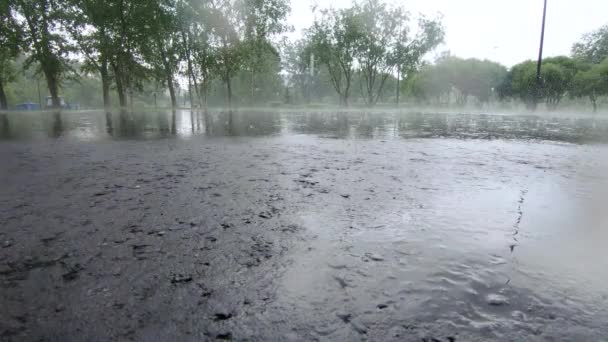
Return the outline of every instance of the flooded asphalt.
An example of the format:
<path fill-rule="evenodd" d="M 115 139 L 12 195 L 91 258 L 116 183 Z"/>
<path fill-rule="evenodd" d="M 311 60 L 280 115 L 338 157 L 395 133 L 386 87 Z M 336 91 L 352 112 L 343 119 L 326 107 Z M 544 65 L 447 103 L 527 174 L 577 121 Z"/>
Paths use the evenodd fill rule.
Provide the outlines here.
<path fill-rule="evenodd" d="M 181 111 L 175 114 L 153 113 L 109 117 L 97 112 L 50 114 L 12 113 L 0 119 L 0 337 L 7 341 L 192 341 L 215 340 L 261 341 L 608 341 L 608 122 L 597 119 L 555 119 L 526 116 L 457 115 L 446 114 L 249 112 L 199 114 Z"/>

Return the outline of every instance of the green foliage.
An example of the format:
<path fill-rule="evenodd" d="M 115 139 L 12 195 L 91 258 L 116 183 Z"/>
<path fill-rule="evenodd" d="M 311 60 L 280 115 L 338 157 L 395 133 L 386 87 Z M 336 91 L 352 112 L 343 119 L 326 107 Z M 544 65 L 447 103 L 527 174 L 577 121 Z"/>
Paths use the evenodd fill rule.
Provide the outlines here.
<path fill-rule="evenodd" d="M 403 29 L 407 26 L 407 14 L 402 7 L 391 8 L 377 0 L 370 0 L 354 6 L 357 19 L 360 23 L 359 27 L 360 33 L 357 42 L 356 57 L 359 68 L 359 74 L 363 81 L 360 88 L 364 99 L 368 106 L 375 105 L 382 91 L 389 74 L 395 66 L 395 60 L 392 53 L 397 45 L 407 40 L 407 30 Z"/>
<path fill-rule="evenodd" d="M 448 97 L 451 90 L 451 86 L 445 76 L 446 76 L 440 69 L 433 65 L 427 65 L 422 67 L 419 73 L 410 78 L 408 82 L 408 93 L 416 99 L 416 101 L 429 103 L 435 100 L 435 102 L 439 103 L 443 102 L 443 98 L 447 95 Z"/>
<path fill-rule="evenodd" d="M 75 51 L 74 47 L 68 39 L 65 30 L 66 23 L 69 18 L 66 14 L 68 12 L 66 8 L 68 4 L 63 1 L 37 0 L 15 0 L 13 4 L 13 8 L 10 14 L 20 33 L 20 43 L 24 50 L 32 50 L 25 64 L 27 68 L 35 62 L 45 77 L 52 98 L 54 107 L 59 107 L 58 93 L 59 85 L 68 72 L 72 71 L 68 57 L 70 53 Z"/>
<path fill-rule="evenodd" d="M 582 70 L 578 72 L 574 78 L 572 96 L 575 97 L 588 97 L 592 104 L 595 112 L 597 109 L 597 102 L 600 96 L 608 96 L 608 57 L 601 64 L 589 65 L 585 66 Z"/>
<path fill-rule="evenodd" d="M 574 90 L 574 83 L 576 74 L 583 68 L 582 64 L 576 60 L 568 57 L 561 56 L 544 59 L 541 68 L 540 80 L 537 79 L 537 63 L 533 61 L 527 61 L 519 64 L 513 67 L 499 88 L 499 93 L 502 98 L 518 98 L 528 105 L 530 108 L 534 108 L 539 101 L 544 101 L 549 109 L 555 109 L 560 102 L 567 94 L 571 94 Z"/>
<path fill-rule="evenodd" d="M 41 79 L 54 99 L 62 95 L 70 102 L 79 102 L 85 106 L 110 106 L 113 91 L 121 107 L 146 102 L 151 104 L 155 95 L 161 105 L 171 98 L 171 105 L 176 106 L 189 98 L 191 105 L 265 103 L 288 99 L 290 103 L 330 102 L 337 100 L 343 105 L 357 103 L 372 106 L 383 101 L 398 100 L 404 79 L 408 93 L 421 102 L 457 103 L 465 106 L 470 100 L 479 105 L 490 102 L 495 96 L 520 100 L 532 107 L 543 100 L 549 108 L 555 108 L 565 96 L 590 99 L 595 108 L 600 97 L 608 95 L 607 79 L 608 71 L 608 25 L 586 36 L 572 48 L 574 58 L 560 57 L 545 58 L 539 83 L 536 77 L 536 63 L 531 61 L 520 63 L 509 70 L 494 62 L 445 56 L 431 65 L 425 65 L 425 56 L 443 42 L 445 33 L 440 19 L 420 18 L 417 23 L 410 23 L 410 15 L 403 6 L 394 6 L 383 0 L 354 0 L 348 8 L 322 10 L 316 14 L 316 20 L 299 42 L 277 44 L 279 36 L 291 29 L 286 19 L 291 7 L 288 0 L 0 0 L 0 108 L 5 108 L 8 101 L 38 101 L 37 85 Z"/>
<path fill-rule="evenodd" d="M 414 36 L 410 36 L 409 13 L 402 7 L 392 7 L 379 0 L 367 0 L 360 2 L 354 2 L 350 8 L 338 10 L 333 9 L 322 11 L 321 16 L 309 31 L 309 44 L 321 63 L 327 67 L 333 85 L 343 104 L 347 106 L 353 82 L 353 73 L 357 72 L 359 79 L 358 85 L 363 99 L 368 106 L 374 106 L 382 94 L 387 81 L 396 69 L 398 80 L 402 74 L 410 75 L 420 66 L 423 56 L 443 41 L 443 29 L 439 21 L 422 18 L 419 22 L 419 32 Z"/>
<path fill-rule="evenodd" d="M 608 58 L 608 25 L 606 25 L 593 32 L 585 34 L 580 42 L 577 43 L 573 46 L 572 51 L 573 56 L 585 62 L 593 64 L 599 64 L 606 58 Z"/>
<path fill-rule="evenodd" d="M 418 75 L 414 77 L 409 86 L 411 94 L 420 100 L 428 101 L 433 98 L 440 99 L 452 94 L 456 96 L 456 100 L 458 104 L 462 105 L 466 104 L 470 96 L 474 97 L 479 105 L 489 102 L 492 98 L 495 91 L 500 85 L 508 72 L 505 67 L 497 63 L 485 60 L 471 59 L 463 59 L 455 57 L 446 57 L 441 59 L 434 65 L 424 67 Z"/>
<path fill-rule="evenodd" d="M 500 96 L 503 98 L 518 98 L 529 106 L 534 106 L 537 100 L 536 62 L 531 61 L 526 61 L 516 65 L 509 70 L 509 75 L 505 78 L 505 82 L 499 87 L 500 91 Z"/>
<path fill-rule="evenodd" d="M 336 9 L 322 10 L 320 19 L 317 20 L 309 30 L 307 39 L 310 41 L 311 51 L 319 63 L 327 67 L 332 85 L 339 96 L 341 105 L 348 105 L 349 98 L 351 94 L 352 80 L 354 70 L 355 56 L 359 48 L 358 41 L 361 37 L 360 23 L 357 19 L 355 10 L 351 8 L 337 10 Z"/>
<path fill-rule="evenodd" d="M 20 35 L 19 27 L 11 12 L 13 10 L 11 5 L 8 0 L 0 0 L 0 17 L 4 19 L 0 23 L 0 82 L 3 83 L 10 82 L 13 78 L 14 80 L 15 72 L 12 61 L 17 55 L 19 51 Z"/>

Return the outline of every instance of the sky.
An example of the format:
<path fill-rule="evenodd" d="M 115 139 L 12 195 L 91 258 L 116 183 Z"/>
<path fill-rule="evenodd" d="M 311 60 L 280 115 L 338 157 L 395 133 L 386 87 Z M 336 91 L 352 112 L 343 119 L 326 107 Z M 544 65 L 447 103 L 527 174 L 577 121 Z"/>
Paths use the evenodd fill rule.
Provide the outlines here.
<path fill-rule="evenodd" d="M 388 3 L 402 5 L 414 15 L 420 13 L 431 17 L 441 14 L 446 31 L 445 43 L 437 48 L 436 53 L 449 50 L 453 55 L 465 58 L 472 57 L 497 61 L 509 67 L 528 59 L 537 59 L 540 40 L 543 0 L 387 0 Z M 544 52 L 545 56 L 569 55 L 572 45 L 579 40 L 583 34 L 595 30 L 608 23 L 608 0 L 548 0 L 547 17 Z M 351 0 L 292 0 L 292 12 L 289 20 L 296 30 L 289 35 L 293 39 L 300 37 L 303 29 L 309 27 L 314 20 L 312 5 L 316 4 L 319 8 L 333 7 L 338 8 L 350 6 Z"/>

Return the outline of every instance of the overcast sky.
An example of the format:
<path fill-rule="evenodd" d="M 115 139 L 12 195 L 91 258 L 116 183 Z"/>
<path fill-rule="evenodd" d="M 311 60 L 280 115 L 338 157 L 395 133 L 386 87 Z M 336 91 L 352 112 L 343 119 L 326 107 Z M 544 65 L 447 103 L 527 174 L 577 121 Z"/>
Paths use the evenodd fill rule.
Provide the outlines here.
<path fill-rule="evenodd" d="M 511 66 L 527 59 L 536 59 L 539 47 L 543 0 L 387 0 L 387 2 L 404 5 L 412 14 L 421 13 L 431 17 L 441 12 L 446 30 L 446 43 L 438 48 L 438 52 L 448 50 L 455 56 L 466 57 L 487 58 Z M 580 39 L 581 35 L 608 23 L 608 0 L 548 0 L 547 21 L 545 41 L 545 56 L 551 56 L 569 54 L 572 44 Z M 291 36 L 295 38 L 301 35 L 301 31 L 312 23 L 314 18 L 311 8 L 312 3 L 318 4 L 320 8 L 331 6 L 338 8 L 348 6 L 352 0 L 292 0 L 291 24 L 297 29 Z"/>

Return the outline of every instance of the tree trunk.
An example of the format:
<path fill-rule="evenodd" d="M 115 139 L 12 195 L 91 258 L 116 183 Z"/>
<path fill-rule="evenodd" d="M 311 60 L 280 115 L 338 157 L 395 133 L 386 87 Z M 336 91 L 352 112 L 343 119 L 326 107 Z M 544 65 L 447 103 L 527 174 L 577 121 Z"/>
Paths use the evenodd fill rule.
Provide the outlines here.
<path fill-rule="evenodd" d="M 252 69 L 251 76 L 251 85 L 250 83 L 251 90 L 250 88 L 251 96 L 251 102 L 252 104 L 256 102 L 255 93 L 255 71 L 256 70 Z"/>
<path fill-rule="evenodd" d="M 169 90 L 171 101 L 172 108 L 176 108 L 177 106 L 177 101 L 175 92 L 173 79 L 171 73 L 167 71 L 167 85 Z"/>
<path fill-rule="evenodd" d="M 192 72 L 193 87 L 194 87 L 196 97 L 199 107 L 199 109 L 202 105 L 201 95 L 199 90 L 198 83 Z"/>
<path fill-rule="evenodd" d="M 190 44 L 188 43 L 190 39 L 186 37 L 186 32 L 182 29 L 181 34 L 183 47 L 186 54 L 187 67 L 187 71 L 189 84 L 189 89 L 190 95 L 189 97 L 191 110 L 194 106 L 192 91 L 192 86 L 194 88 L 199 106 L 201 101 L 196 79 L 193 72 L 190 49 Z"/>
<path fill-rule="evenodd" d="M 194 107 L 194 101 L 192 92 L 193 88 L 192 84 L 191 79 L 192 78 L 188 77 L 188 89 L 190 105 L 191 111 Z"/>
<path fill-rule="evenodd" d="M 350 75 L 348 75 L 344 78 L 346 78 L 346 84 L 344 94 L 344 103 L 345 107 L 349 107 L 349 100 L 350 94 L 351 82 Z"/>
<path fill-rule="evenodd" d="M 172 134 L 176 134 L 176 112 L 175 108 L 173 108 L 171 116 L 171 132 Z"/>
<path fill-rule="evenodd" d="M 61 109 L 61 104 L 59 98 L 58 92 L 59 92 L 58 88 L 58 84 L 57 80 L 55 76 L 52 72 L 45 72 L 46 80 L 47 80 L 47 84 L 52 101 L 52 108 L 55 109 Z"/>
<path fill-rule="evenodd" d="M 597 113 L 597 97 L 594 96 L 596 95 L 593 95 L 589 96 L 590 101 L 591 99 L 591 104 L 593 104 L 593 112 L 596 113 Z"/>
<path fill-rule="evenodd" d="M 232 88 L 230 75 L 225 77 L 226 89 L 227 93 L 226 94 L 226 98 L 227 106 L 228 108 L 232 108 Z"/>
<path fill-rule="evenodd" d="M 127 102 L 126 91 L 125 86 L 123 82 L 123 76 L 119 66 L 115 65 L 113 65 L 116 86 L 116 90 L 119 101 L 120 106 L 123 110 L 127 108 Z"/>
<path fill-rule="evenodd" d="M 208 80 L 206 76 L 201 83 L 202 100 L 202 104 L 203 108 L 205 111 L 206 112 L 208 108 Z"/>
<path fill-rule="evenodd" d="M 397 72 L 397 77 L 396 82 L 397 80 L 396 93 L 396 106 L 399 107 L 400 103 L 400 85 L 401 71 L 401 67 L 399 64 Z"/>
<path fill-rule="evenodd" d="M 102 84 L 103 102 L 106 113 L 108 113 L 110 110 L 111 105 L 110 100 L 110 80 L 107 63 L 104 62 L 101 67 L 100 71 Z"/>
<path fill-rule="evenodd" d="M 106 119 L 106 126 L 108 134 L 112 135 L 114 131 L 112 119 L 111 107 L 110 98 L 110 80 L 108 67 L 108 63 L 107 59 L 103 61 L 101 66 L 100 71 L 102 83 L 102 91 L 104 107 Z"/>
<path fill-rule="evenodd" d="M 8 108 L 7 98 L 4 89 L 3 84 L 1 78 L 0 80 L 0 110 L 7 110 Z"/>
<path fill-rule="evenodd" d="M 129 108 L 132 113 L 133 111 L 134 106 L 133 95 L 134 93 L 132 88 L 130 86 L 128 92 Z"/>

